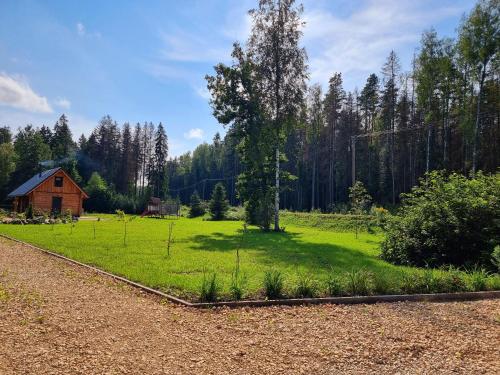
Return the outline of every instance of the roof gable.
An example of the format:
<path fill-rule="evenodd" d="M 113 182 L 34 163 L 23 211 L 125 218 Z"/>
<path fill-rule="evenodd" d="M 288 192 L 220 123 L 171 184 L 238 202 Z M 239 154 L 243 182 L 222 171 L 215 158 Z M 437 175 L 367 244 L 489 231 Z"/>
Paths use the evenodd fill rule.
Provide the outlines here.
<path fill-rule="evenodd" d="M 56 173 L 58 171 L 61 169 L 60 167 L 51 169 L 38 173 L 18 187 L 15 190 L 8 194 L 8 197 L 14 197 L 27 195 L 30 192 L 40 184 Z"/>
<path fill-rule="evenodd" d="M 83 193 L 85 198 L 88 198 L 87 194 L 81 189 L 78 185 L 60 166 L 56 168 L 50 169 L 37 174 L 28 180 L 10 193 L 8 195 L 9 198 L 24 196 L 28 194 L 32 191 L 42 183 L 51 177 L 55 174 L 60 171 Z"/>

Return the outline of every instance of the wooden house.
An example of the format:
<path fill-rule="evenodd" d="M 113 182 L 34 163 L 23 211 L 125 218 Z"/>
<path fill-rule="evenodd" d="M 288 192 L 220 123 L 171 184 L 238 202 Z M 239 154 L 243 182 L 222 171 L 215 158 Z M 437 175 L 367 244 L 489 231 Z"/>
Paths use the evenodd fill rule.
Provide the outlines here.
<path fill-rule="evenodd" d="M 83 211 L 82 205 L 84 200 L 89 197 L 69 175 L 60 168 L 55 168 L 38 173 L 9 194 L 8 197 L 13 199 L 13 208 L 15 212 L 24 212 L 30 204 L 35 211 L 42 211 L 48 213 L 56 213 L 66 212 L 69 208 L 74 216 L 80 216 Z"/>

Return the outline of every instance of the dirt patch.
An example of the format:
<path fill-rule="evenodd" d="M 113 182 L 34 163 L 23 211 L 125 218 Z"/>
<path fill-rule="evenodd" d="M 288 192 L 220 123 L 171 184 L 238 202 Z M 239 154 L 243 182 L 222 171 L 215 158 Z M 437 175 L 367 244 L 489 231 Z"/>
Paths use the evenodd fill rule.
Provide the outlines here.
<path fill-rule="evenodd" d="M 103 374 L 264 374 L 399 373 L 403 374 L 434 373 L 494 374 L 500 366 L 500 300 L 445 303 L 404 303 L 346 306 L 274 307 L 254 309 L 247 308 L 235 310 L 223 309 L 202 311 L 172 305 L 124 284 L 38 252 L 8 240 L 0 239 L 0 288 L 7 297 L 0 299 L 0 373 L 5 374 Z"/>

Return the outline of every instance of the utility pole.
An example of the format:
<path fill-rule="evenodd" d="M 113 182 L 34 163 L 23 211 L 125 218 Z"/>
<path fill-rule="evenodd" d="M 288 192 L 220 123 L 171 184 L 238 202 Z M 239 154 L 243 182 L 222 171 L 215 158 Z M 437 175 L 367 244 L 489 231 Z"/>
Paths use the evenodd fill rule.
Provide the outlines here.
<path fill-rule="evenodd" d="M 356 136 L 351 136 L 351 140 L 352 146 L 351 144 L 352 168 L 352 185 L 353 187 L 356 181 Z"/>

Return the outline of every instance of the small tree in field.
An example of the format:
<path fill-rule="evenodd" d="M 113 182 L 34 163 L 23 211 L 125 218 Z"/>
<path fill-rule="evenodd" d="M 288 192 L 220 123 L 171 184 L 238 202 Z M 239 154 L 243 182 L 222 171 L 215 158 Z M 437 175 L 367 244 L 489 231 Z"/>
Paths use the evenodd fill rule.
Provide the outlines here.
<path fill-rule="evenodd" d="M 224 186 L 220 183 L 215 185 L 210 202 L 209 206 L 210 214 L 213 220 L 223 220 L 229 207 L 228 201 L 226 199 L 226 194 Z"/>
<path fill-rule="evenodd" d="M 361 214 L 367 212 L 368 209 L 372 201 L 372 198 L 367 191 L 365 187 L 361 181 L 356 181 L 354 185 L 349 188 L 349 195 L 351 206 L 351 211 L 355 214 Z"/>
<path fill-rule="evenodd" d="M 205 209 L 202 205 L 202 204 L 201 200 L 197 191 L 195 190 L 191 196 L 190 199 L 190 204 L 189 217 L 193 218 L 201 216 L 205 214 Z"/>
<path fill-rule="evenodd" d="M 361 214 L 366 213 L 372 201 L 372 198 L 369 194 L 361 181 L 356 181 L 353 186 L 349 188 L 349 195 L 351 206 L 351 212 L 357 215 Z M 359 220 L 356 219 L 356 238 L 358 238 L 359 224 Z"/>

